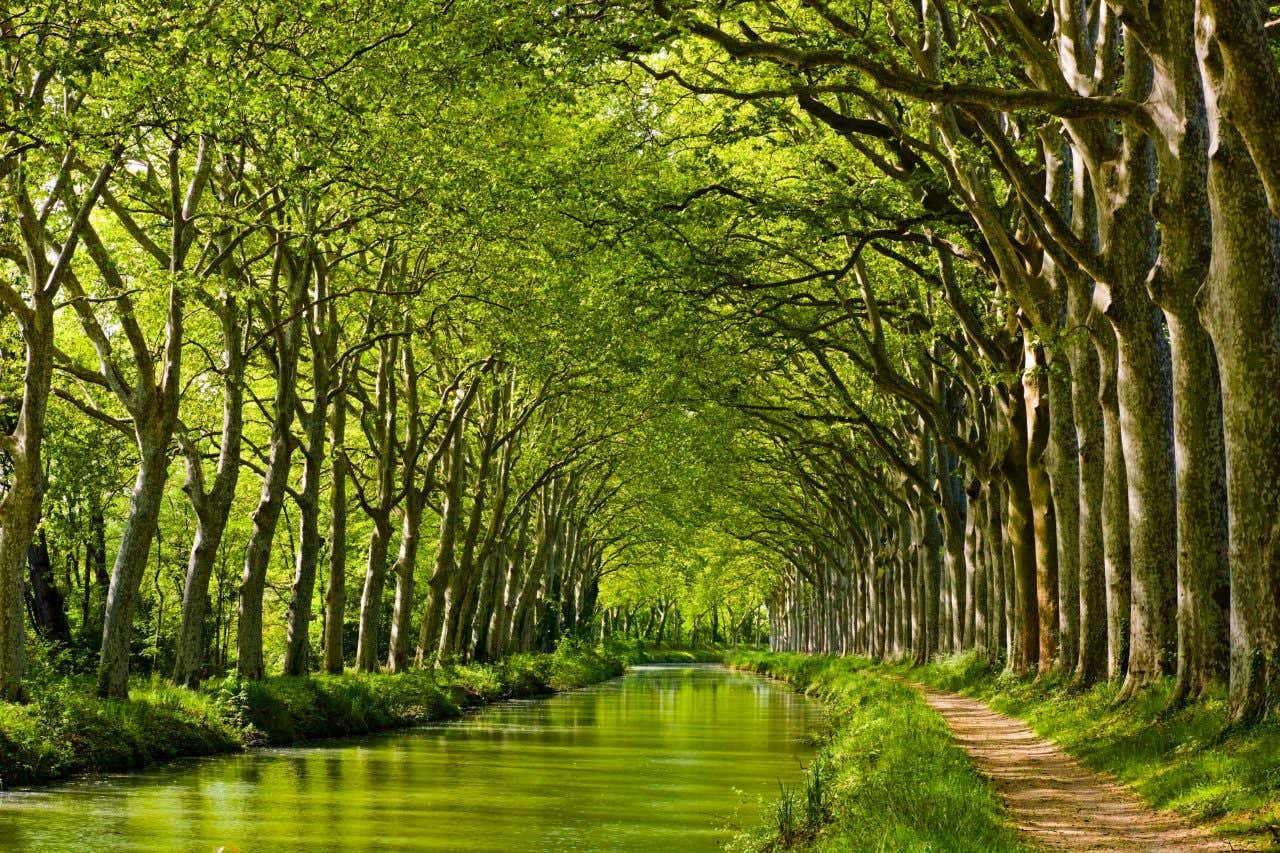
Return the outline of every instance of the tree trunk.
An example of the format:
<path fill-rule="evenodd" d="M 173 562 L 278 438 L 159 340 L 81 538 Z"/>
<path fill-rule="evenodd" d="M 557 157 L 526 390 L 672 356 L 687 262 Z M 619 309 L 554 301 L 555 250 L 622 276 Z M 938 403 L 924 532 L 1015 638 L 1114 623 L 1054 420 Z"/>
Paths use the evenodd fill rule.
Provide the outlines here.
<path fill-rule="evenodd" d="M 9 178 L 15 189 L 6 199 L 6 217 L 22 241 L 27 264 L 26 277 L 32 295 L 25 301 L 27 313 L 17 315 L 24 346 L 22 399 L 12 431 L 0 434 L 0 453 L 7 456 L 11 467 L 7 486 L 0 495 L 0 701 L 17 701 L 27 698 L 22 680 L 25 664 L 24 594 L 23 579 L 30 545 L 40 519 L 44 487 L 42 453 L 53 368 L 55 303 L 82 234 L 125 146 L 121 142 L 103 165 L 78 205 L 65 238 L 52 260 L 45 220 L 32 205 L 27 185 L 45 180 L 24 166 Z M 1 284 L 14 302 L 25 302 L 6 282 Z M 25 103 L 16 95 L 12 106 L 31 110 L 37 103 Z M 65 151 L 69 159 L 72 149 L 69 142 Z"/>
<path fill-rule="evenodd" d="M 1059 649 L 1058 553 L 1056 515 L 1046 458 L 1051 440 L 1049 391 L 1045 367 L 1038 352 L 1028 344 L 1026 351 L 1026 368 L 1023 379 L 1023 393 L 1026 415 L 1026 478 L 1034 539 L 1036 605 L 1034 618 L 1037 622 L 1038 647 L 1037 651 L 1038 667 L 1042 674 L 1056 666 Z"/>
<path fill-rule="evenodd" d="M 396 456 L 395 452 L 398 396 L 396 377 L 398 339 L 381 341 L 376 387 L 376 423 L 368 435 L 377 458 L 376 475 L 377 491 L 372 505 L 366 508 L 373 525 L 368 549 L 365 575 L 361 595 L 355 669 L 361 672 L 377 672 L 378 666 L 383 595 L 388 564 L 387 559 L 392 534 L 391 517 L 396 501 Z"/>
<path fill-rule="evenodd" d="M 480 594 L 477 604 L 474 622 L 474 642 L 470 651 L 471 659 L 483 663 L 490 659 L 490 639 L 503 583 L 504 545 L 498 543 L 489 558 L 485 559 Z"/>
<path fill-rule="evenodd" d="M 460 423 L 453 437 L 447 461 L 446 488 L 442 496 L 440 534 L 432 574 L 428 582 L 430 593 L 427 609 L 421 624 L 415 657 L 418 667 L 435 660 L 444 623 L 446 592 L 453 575 L 457 570 L 455 548 L 458 529 L 460 523 L 465 482 L 465 425 Z"/>
<path fill-rule="evenodd" d="M 1280 229 L 1280 221 L 1267 214 L 1265 193 L 1238 132 L 1221 116 L 1217 102 L 1211 97 L 1209 110 L 1215 143 L 1210 152 L 1209 193 L 1213 214 L 1213 253 L 1209 275 L 1202 292 L 1202 315 L 1218 355 L 1223 409 L 1229 518 L 1230 616 L 1230 717 L 1238 723 L 1263 717 L 1280 679 L 1280 471 L 1280 427 L 1276 391 L 1280 384 Z M 1211 38 L 1200 47 L 1207 80 L 1221 88 L 1222 60 Z"/>
<path fill-rule="evenodd" d="M 276 397 L 277 405 L 268 465 L 262 484 L 259 503 L 252 516 L 252 531 L 246 549 L 245 561 L 238 598 L 237 649 L 236 673 L 243 679 L 260 680 L 265 676 L 262 645 L 263 604 L 266 576 L 271 560 L 274 535 L 282 508 L 291 465 L 292 443 L 289 427 L 292 417 L 292 405 L 287 400 L 293 393 L 291 386 L 282 386 Z"/>
<path fill-rule="evenodd" d="M 18 701 L 26 697 L 22 680 L 25 666 L 24 585 L 28 549 L 39 520 L 42 489 L 42 470 L 40 457 L 52 362 L 52 312 L 36 307 L 36 323 L 27 333 L 28 338 L 23 400 L 13 437 L 15 451 L 9 455 L 12 468 L 8 487 L 0 498 L 0 701 Z"/>
<path fill-rule="evenodd" d="M 403 512 L 399 551 L 392 570 L 396 583 L 388 657 L 388 669 L 392 672 L 400 672 L 407 668 L 411 650 L 412 619 L 415 590 L 415 580 L 417 557 L 419 547 L 422 510 L 422 501 L 415 495 L 407 493 Z"/>
<path fill-rule="evenodd" d="M 65 648 L 70 645 L 71 638 L 64 597 L 55 582 L 45 529 L 40 528 L 37 536 L 28 551 L 28 566 L 30 577 L 31 607 L 33 625 L 44 639 Z"/>
<path fill-rule="evenodd" d="M 317 568 L 322 549 L 322 538 L 320 532 L 321 486 L 326 458 L 325 449 L 328 421 L 328 406 L 332 395 L 339 324 L 334 302 L 330 297 L 328 282 L 330 268 L 324 255 L 317 251 L 312 253 L 312 292 L 304 310 L 311 363 L 311 408 L 299 415 L 303 429 L 303 476 L 297 502 L 299 510 L 299 543 L 287 617 L 287 629 L 283 668 L 284 675 L 304 675 L 310 670 L 310 629 Z"/>
<path fill-rule="evenodd" d="M 189 557 L 181 607 L 181 618 L 172 681 L 181 686 L 195 687 L 199 685 L 204 670 L 207 647 L 205 628 L 209 604 L 208 587 L 225 529 L 227 515 L 212 509 L 203 513 L 197 511 L 197 529 Z"/>
<path fill-rule="evenodd" d="M 980 551 L 979 521 L 978 516 L 980 511 L 970 491 L 968 496 L 964 545 L 964 560 L 966 567 L 966 588 L 965 595 L 968 602 L 960 648 L 965 651 L 982 645 L 979 639 L 979 630 L 985 630 L 985 612 L 980 618 L 978 611 L 986 609 L 981 597 L 985 592 L 985 581 L 981 577 L 981 564 L 978 556 Z"/>
<path fill-rule="evenodd" d="M 1102 517 L 1107 625 L 1107 676 L 1112 679 L 1123 677 L 1128 665 L 1130 605 L 1130 553 L 1128 481 L 1128 464 L 1122 439 L 1117 387 L 1117 357 L 1114 331 L 1106 318 L 1099 317 L 1091 324 L 1100 360 L 1099 401 L 1103 416 L 1104 458 Z"/>
<path fill-rule="evenodd" d="M 325 402 L 328 392 L 328 382 L 317 375 L 311 411 L 302 420 L 304 425 L 302 482 L 297 502 L 299 509 L 299 544 L 287 615 L 287 627 L 283 674 L 293 676 L 306 675 L 311 665 L 309 634 L 316 575 L 322 544 L 320 532 L 321 484 L 326 457 L 325 448 L 327 417 Z"/>
<path fill-rule="evenodd" d="M 1118 349 L 1117 389 L 1120 406 L 1121 432 L 1127 466 L 1130 522 L 1130 640 L 1125 692 L 1150 684 L 1171 670 L 1176 652 L 1176 528 L 1169 364 L 1158 311 L 1148 304 L 1125 307 L 1134 313 L 1117 327 Z"/>
<path fill-rule="evenodd" d="M 1229 602 L 1229 580 L 1226 475 L 1222 433 L 1222 401 L 1213 344 L 1189 304 L 1184 312 L 1167 310 L 1173 359 L 1175 452 L 1177 484 L 1177 530 L 1178 552 L 1177 599 L 1177 678 L 1172 702 L 1199 697 L 1226 679 L 1228 664 L 1227 618 Z"/>
<path fill-rule="evenodd" d="M 331 674 L 340 674 L 344 668 L 344 639 L 346 592 L 347 526 L 347 510 L 345 442 L 346 405 L 344 390 L 340 388 L 335 395 L 331 420 L 330 465 L 332 480 L 330 499 L 329 575 L 326 590 L 326 608 L 323 670 Z"/>
<path fill-rule="evenodd" d="M 384 582 L 388 566 L 387 561 L 392 532 L 388 519 L 375 518 L 368 547 L 365 577 L 360 605 L 359 631 L 356 656 L 356 670 L 362 672 L 375 672 L 378 668 L 378 650 Z"/>
<path fill-rule="evenodd" d="M 1040 631 L 1037 588 L 1037 544 L 1034 508 L 1028 470 L 1029 455 L 1027 417 L 1022 387 L 1014 385 L 1006 403 L 1005 424 L 1008 440 L 1006 454 L 1001 467 L 1006 492 L 1005 535 L 1010 551 L 1006 570 L 1011 577 L 1006 580 L 1012 587 L 1008 623 L 1011 629 L 1010 665 L 1017 674 L 1024 675 L 1038 667 L 1040 651 Z"/>
<path fill-rule="evenodd" d="M 274 409 L 268 462 L 261 489 L 259 502 L 252 516 L 252 529 L 246 549 L 238 602 L 236 673 L 242 678 L 258 681 L 265 676 L 263 656 L 263 597 L 275 534 L 289 480 L 294 442 L 292 426 L 296 410 L 298 367 L 301 345 L 303 304 L 306 291 L 305 272 L 296 268 L 287 252 L 281 247 L 277 252 L 277 263 L 287 280 L 287 304 L 278 307 L 273 315 L 285 313 L 283 320 L 273 334 L 275 377 Z"/>
<path fill-rule="evenodd" d="M 1072 332 L 1066 344 L 1071 370 L 1072 410 L 1079 450 L 1078 461 L 1078 579 L 1078 650 L 1075 679 L 1087 686 L 1106 676 L 1108 641 L 1106 563 L 1103 523 L 1104 511 L 1105 445 L 1103 415 L 1099 400 L 1099 363 L 1097 351 L 1086 333 Z M 1088 327 L 1092 286 L 1078 278 L 1069 285 L 1067 327 L 1073 330 Z M 1127 543 L 1127 528 L 1122 537 Z"/>
<path fill-rule="evenodd" d="M 1080 513 L 1081 495 L 1080 451 L 1073 411 L 1072 381 L 1068 358 L 1058 353 L 1048 365 L 1050 441 L 1046 459 L 1046 467 L 1050 482 L 1056 532 L 1058 580 L 1059 634 L 1060 663 L 1065 670 L 1074 671 L 1077 667 L 1080 644 L 1080 571 L 1081 543 Z"/>
<path fill-rule="evenodd" d="M 190 497 L 196 517 L 197 528 L 189 555 L 181 608 L 181 618 L 172 679 L 176 685 L 197 687 L 205 668 L 208 643 L 205 634 L 209 603 L 209 585 L 215 561 L 221 547 L 239 479 L 243 433 L 243 377 L 244 361 L 240 337 L 239 314 L 235 297 L 225 293 L 220 308 L 224 342 L 223 413 L 219 454 L 213 486 L 205 493 L 202 463 L 198 450 L 184 441 L 188 474 L 184 489 Z"/>
<path fill-rule="evenodd" d="M 510 550 L 506 555 L 507 566 L 501 602 L 495 617 L 493 632 L 489 642 L 490 656 L 497 657 L 504 655 L 509 649 L 518 597 L 523 586 L 522 582 L 528 544 L 532 502 L 527 500 L 521 507 L 514 550 Z M 624 635 L 630 635 L 632 624 L 630 605 L 626 605 L 623 628 Z"/>
<path fill-rule="evenodd" d="M 112 571 L 106 606 L 97 682 L 98 695 L 103 698 L 126 699 L 128 694 L 128 676 L 133 612 L 152 541 L 157 528 L 160 506 L 168 473 L 168 432 L 142 423 L 139 428 L 140 467 L 130 502 L 129 516 Z"/>
<path fill-rule="evenodd" d="M 983 501 L 986 511 L 986 522 L 984 538 L 988 571 L 989 617 L 990 623 L 988 651 L 993 660 L 998 659 L 1006 647 L 1006 629 L 1004 600 L 1005 568 L 1005 538 L 1003 518 L 1004 490 L 998 482 L 991 482 L 986 487 Z"/>

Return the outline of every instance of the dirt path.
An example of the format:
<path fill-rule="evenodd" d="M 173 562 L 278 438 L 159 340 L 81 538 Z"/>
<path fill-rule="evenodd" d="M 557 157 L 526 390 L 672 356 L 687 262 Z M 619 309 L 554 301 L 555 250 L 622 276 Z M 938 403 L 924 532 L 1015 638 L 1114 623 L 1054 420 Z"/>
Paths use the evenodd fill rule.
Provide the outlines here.
<path fill-rule="evenodd" d="M 1022 722 L 997 713 L 980 701 L 917 685 L 930 705 L 943 716 L 960 744 L 983 775 L 989 778 L 1025 837 L 1034 844 L 1050 850 L 1091 851 L 1228 851 L 1232 847 L 1184 824 L 1174 816 L 1150 810 L 1128 787 L 1084 767 L 1056 746 L 1035 734 Z"/>

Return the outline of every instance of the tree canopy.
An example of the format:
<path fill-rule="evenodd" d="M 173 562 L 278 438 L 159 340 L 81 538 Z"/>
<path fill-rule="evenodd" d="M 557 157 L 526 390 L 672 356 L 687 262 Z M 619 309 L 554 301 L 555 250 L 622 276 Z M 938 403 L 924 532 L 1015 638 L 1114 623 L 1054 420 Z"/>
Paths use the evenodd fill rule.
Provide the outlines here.
<path fill-rule="evenodd" d="M 975 647 L 1021 673 L 1063 667 L 1083 682 L 1123 677 L 1126 695 L 1173 673 L 1180 702 L 1228 683 L 1235 720 L 1264 716 L 1280 683 L 1280 142 L 1280 73 L 1265 5 L 1183 0 L 1162 4 L 824 2 L 519 4 L 394 2 L 163 4 L 130 1 L 31 5 L 5 15 L 0 186 L 0 697 L 22 699 L 25 657 L 35 635 L 67 652 L 69 667 L 94 671 L 102 696 L 126 696 L 130 673 L 157 672 L 189 686 L 212 674 L 399 669 L 551 646 L 563 634 L 713 641 L 767 638 L 777 647 L 918 658 Z"/>

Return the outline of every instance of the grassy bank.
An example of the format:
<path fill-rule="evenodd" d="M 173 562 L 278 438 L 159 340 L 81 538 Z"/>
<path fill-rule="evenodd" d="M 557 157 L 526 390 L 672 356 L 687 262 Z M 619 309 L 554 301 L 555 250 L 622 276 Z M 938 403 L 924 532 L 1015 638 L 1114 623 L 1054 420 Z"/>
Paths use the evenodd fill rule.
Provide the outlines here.
<path fill-rule="evenodd" d="M 181 756 L 198 756 L 237 751 L 255 745 L 286 745 L 322 738 L 354 735 L 456 717 L 463 709 L 507 698 L 538 696 L 595 683 L 622 674 L 621 659 L 583 646 L 564 644 L 553 654 L 514 656 L 496 664 L 447 667 L 432 673 L 315 675 L 310 677 L 273 677 L 260 682 L 240 682 L 233 677 L 209 683 L 198 692 L 157 682 L 135 684 L 129 701 L 101 700 L 92 695 L 89 681 L 48 676 L 31 680 L 32 701 L 24 705 L 0 704 L 0 781 L 4 788 L 48 783 L 79 772 L 131 770 Z"/>
<path fill-rule="evenodd" d="M 1065 675 L 1047 675 L 1037 680 L 1018 678 L 972 653 L 924 666 L 884 664 L 877 669 L 984 700 L 997 710 L 1025 720 L 1037 733 L 1057 743 L 1089 767 L 1111 773 L 1131 786 L 1153 807 L 1175 811 L 1193 824 L 1205 824 L 1215 833 L 1235 841 L 1271 842 L 1280 825 L 1280 721 L 1273 720 L 1243 729 L 1228 730 L 1226 698 L 1221 694 L 1176 710 L 1169 710 L 1172 680 L 1161 682 L 1123 705 L 1113 705 L 1119 685 L 1111 682 L 1080 691 Z"/>
<path fill-rule="evenodd" d="M 865 661 L 764 652 L 741 652 L 728 656 L 729 665 L 783 680 L 795 688 L 820 698 L 828 705 L 833 727 L 799 790 L 784 790 L 771 808 L 767 824 L 736 839 L 736 849 L 752 851 L 776 849 L 1006 851 L 1022 849 L 998 800 L 951 738 L 944 722 L 911 687 L 866 673 Z"/>

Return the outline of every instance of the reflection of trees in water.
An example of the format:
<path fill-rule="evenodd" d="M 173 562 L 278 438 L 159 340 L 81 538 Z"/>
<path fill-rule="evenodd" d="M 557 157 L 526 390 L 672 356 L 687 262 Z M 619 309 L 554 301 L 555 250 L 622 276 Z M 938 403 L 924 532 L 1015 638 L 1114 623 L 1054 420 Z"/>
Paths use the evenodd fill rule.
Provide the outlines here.
<path fill-rule="evenodd" d="M 89 849 L 120 849 L 176 837 L 194 846 L 235 844 L 243 849 L 396 849 L 418 845 L 454 849 L 507 846 L 511 849 L 715 849 L 726 815 L 736 813 L 736 823 L 751 823 L 758 799 L 776 791 L 777 779 L 795 779 L 809 749 L 799 740 L 814 719 L 806 700 L 758 678 L 721 669 L 673 669 L 665 672 L 637 671 L 614 683 L 546 699 L 497 704 L 455 722 L 311 747 L 232 756 L 87 787 L 74 808 L 100 817 L 83 838 Z M 39 816 L 42 828 L 75 826 L 70 799 Z"/>

